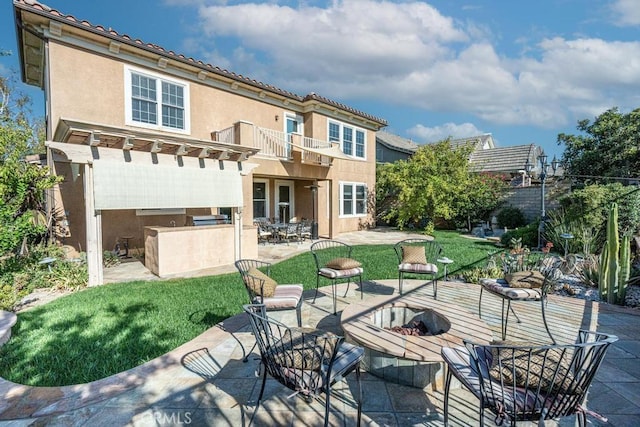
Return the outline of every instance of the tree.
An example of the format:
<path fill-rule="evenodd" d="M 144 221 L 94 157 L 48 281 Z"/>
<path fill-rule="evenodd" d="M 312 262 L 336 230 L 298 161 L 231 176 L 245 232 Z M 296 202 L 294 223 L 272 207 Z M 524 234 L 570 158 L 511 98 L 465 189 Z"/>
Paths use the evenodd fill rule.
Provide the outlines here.
<path fill-rule="evenodd" d="M 507 187 L 503 179 L 503 177 L 485 173 L 471 173 L 469 176 L 468 188 L 464 191 L 456 195 L 454 199 L 457 205 L 457 211 L 456 222 L 465 224 L 468 230 L 471 231 L 473 224 L 479 222 L 488 220 L 489 215 L 499 206 L 502 204 L 502 195 Z"/>
<path fill-rule="evenodd" d="M 0 75 L 0 93 L 3 101 L 0 107 L 0 204 L 0 256 L 10 252 L 16 252 L 22 244 L 37 242 L 46 231 L 46 224 L 41 220 L 45 206 L 44 199 L 46 190 L 54 186 L 58 178 L 50 175 L 48 169 L 25 161 L 28 155 L 44 152 L 43 141 L 43 127 L 39 121 L 30 121 L 30 98 L 16 91 L 16 80 L 14 74 L 7 77 Z"/>
<path fill-rule="evenodd" d="M 430 229 L 436 219 L 449 220 L 460 217 L 474 216 L 486 208 L 492 210 L 485 203 L 494 203 L 499 199 L 491 189 L 495 184 L 495 179 L 475 174 L 470 171 L 468 159 L 472 149 L 471 145 L 453 149 L 448 139 L 435 144 L 421 146 L 409 160 L 385 164 L 379 168 L 377 180 L 377 207 L 382 210 L 381 216 L 387 220 L 396 220 L 399 227 L 403 228 L 410 225 Z"/>
<path fill-rule="evenodd" d="M 578 135 L 559 134 L 557 140 L 559 145 L 564 144 L 563 160 L 566 165 L 566 172 L 571 175 L 584 176 L 623 177 L 640 177 L 640 109 L 636 109 L 627 114 L 620 113 L 617 108 L 612 108 L 594 119 L 593 123 L 586 119 L 578 121 L 577 129 L 585 134 Z"/>

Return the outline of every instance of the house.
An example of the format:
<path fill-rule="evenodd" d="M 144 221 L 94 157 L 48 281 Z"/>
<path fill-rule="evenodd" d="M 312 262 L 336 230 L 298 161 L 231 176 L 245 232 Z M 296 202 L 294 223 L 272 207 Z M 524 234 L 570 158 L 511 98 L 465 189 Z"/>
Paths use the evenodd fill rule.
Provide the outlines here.
<path fill-rule="evenodd" d="M 388 163 L 400 160 L 407 160 L 421 146 L 409 139 L 404 138 L 389 132 L 382 130 L 377 132 L 376 137 L 376 159 L 378 163 Z M 449 141 L 453 149 L 472 142 L 474 151 L 491 149 L 496 148 L 491 134 L 484 134 L 479 136 L 457 139 L 452 139 Z"/>
<path fill-rule="evenodd" d="M 481 173 L 500 174 L 504 176 L 505 180 L 509 180 L 514 179 L 521 184 L 525 178 L 525 166 L 527 162 L 535 168 L 538 163 L 538 158 L 543 152 L 541 148 L 533 144 L 521 145 L 505 147 L 495 147 L 484 150 L 476 150 L 470 155 L 470 160 L 473 170 Z"/>
<path fill-rule="evenodd" d="M 471 143 L 473 147 L 473 152 L 479 152 L 477 151 L 487 150 L 495 148 L 495 144 L 492 136 L 489 132 L 481 135 L 471 137 L 455 139 L 451 139 L 450 142 L 451 146 L 454 148 L 465 145 Z"/>
<path fill-rule="evenodd" d="M 376 133 L 376 161 L 379 163 L 390 163 L 399 160 L 407 160 L 419 147 L 419 145 L 408 139 L 403 138 L 387 131 L 381 130 Z"/>
<path fill-rule="evenodd" d="M 522 184 L 525 165 L 528 161 L 533 167 L 532 175 L 536 177 L 539 173 L 538 158 L 543 152 L 541 148 L 533 144 L 504 147 L 496 147 L 495 143 L 491 134 L 488 133 L 466 138 L 453 139 L 449 141 L 452 148 L 457 148 L 468 144 L 472 144 L 473 149 L 469 157 L 469 161 L 472 169 L 477 172 L 501 175 L 515 185 Z M 395 161 L 408 159 L 420 146 L 412 141 L 385 131 L 379 131 L 376 135 L 376 143 L 377 147 L 376 156 L 378 163 L 387 163 Z M 530 183 L 532 174 L 528 174 L 525 181 Z"/>
<path fill-rule="evenodd" d="M 144 251 L 146 266 L 162 277 L 234 262 L 237 258 L 257 257 L 256 218 L 268 217 L 283 223 L 294 217 L 317 220 L 319 236 L 330 237 L 374 223 L 367 201 L 369 191 L 375 187 L 375 132 L 387 125 L 384 120 L 313 93 L 301 96 L 157 46 L 61 12 L 33 0 L 14 0 L 15 21 L 23 82 L 42 88 L 45 94 L 47 155 L 50 168 L 65 179 L 49 196 L 51 220 L 65 228 L 59 239 L 65 244 L 87 253 L 90 286 L 102 283 L 102 252 L 121 244 Z"/>

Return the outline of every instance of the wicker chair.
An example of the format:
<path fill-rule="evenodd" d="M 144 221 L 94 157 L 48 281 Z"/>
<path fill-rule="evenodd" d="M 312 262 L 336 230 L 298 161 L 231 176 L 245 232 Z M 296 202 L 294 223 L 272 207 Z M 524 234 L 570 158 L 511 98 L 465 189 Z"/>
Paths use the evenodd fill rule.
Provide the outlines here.
<path fill-rule="evenodd" d="M 352 278 L 357 277 L 359 281 L 362 299 L 363 295 L 362 280 L 363 269 L 360 263 L 351 258 L 352 246 L 345 243 L 333 240 L 322 240 L 312 244 L 310 249 L 315 261 L 317 272 L 317 277 L 316 290 L 313 301 L 315 304 L 321 277 L 331 280 L 333 303 L 333 308 L 334 316 L 336 313 L 336 285 L 338 280 L 347 280 L 347 288 L 345 295 L 346 297 L 348 291 L 350 282 Z"/>
<path fill-rule="evenodd" d="M 244 309 L 249 315 L 252 328 L 256 338 L 261 356 L 262 370 L 262 382 L 257 405 L 259 406 L 264 393 L 267 374 L 282 384 L 303 397 L 309 402 L 325 393 L 325 407 L 324 426 L 328 425 L 331 392 L 332 386 L 342 380 L 350 373 L 355 371 L 358 386 L 357 397 L 357 425 L 360 426 L 362 395 L 360 377 L 360 365 L 364 352 L 362 348 L 344 342 L 342 337 L 321 330 L 306 328 L 290 328 L 267 317 L 264 305 L 244 305 Z"/>
<path fill-rule="evenodd" d="M 437 296 L 437 280 L 438 268 L 436 262 L 442 253 L 442 249 L 440 245 L 434 241 L 433 237 L 430 236 L 426 238 L 412 238 L 403 240 L 395 244 L 394 247 L 398 260 L 399 284 L 399 293 L 402 295 L 403 282 L 405 274 L 423 275 L 425 274 L 430 276 L 433 284 L 433 292 L 434 300 Z M 421 251 L 424 247 L 424 253 Z"/>
<path fill-rule="evenodd" d="M 492 345 L 481 345 L 466 341 L 464 347 L 442 348 L 441 353 L 447 368 L 444 403 L 444 424 L 448 426 L 449 410 L 449 395 L 453 376 L 479 399 L 479 424 L 483 427 L 485 408 L 494 414 L 498 425 L 507 420 L 513 427 L 519 421 L 543 421 L 576 414 L 580 426 L 586 426 L 586 409 L 584 405 L 588 389 L 601 363 L 610 344 L 618 340 L 616 336 L 588 331 L 580 331 L 575 344 L 533 346 L 529 344 L 516 345 L 512 342 Z"/>

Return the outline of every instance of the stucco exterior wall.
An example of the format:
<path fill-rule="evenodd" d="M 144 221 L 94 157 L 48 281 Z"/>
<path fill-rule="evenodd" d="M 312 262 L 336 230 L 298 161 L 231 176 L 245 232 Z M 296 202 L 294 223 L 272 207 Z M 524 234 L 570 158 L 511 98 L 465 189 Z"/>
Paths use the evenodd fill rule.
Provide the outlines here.
<path fill-rule="evenodd" d="M 110 54 L 107 44 L 92 52 L 52 40 L 49 44 L 49 82 L 50 128 L 55 132 L 62 118 L 108 126 L 127 131 L 149 130 L 127 124 L 126 114 L 127 90 L 127 74 L 129 68 L 182 82 L 189 87 L 189 132 L 170 132 L 160 129 L 153 129 L 154 133 L 176 138 L 187 137 L 209 141 L 212 132 L 234 127 L 236 131 L 236 143 L 249 146 L 254 144 L 254 126 L 285 133 L 287 112 L 303 117 L 303 135 L 293 135 L 293 144 L 302 145 L 302 136 L 327 141 L 329 119 L 362 129 L 366 136 L 366 158 L 350 160 L 334 159 L 330 166 L 303 162 L 303 151 L 294 146 L 291 160 L 267 158 L 258 154 L 249 160 L 258 166 L 243 179 L 244 204 L 242 208 L 242 221 L 245 226 L 253 225 L 252 183 L 254 179 L 267 180 L 270 197 L 268 209 L 271 217 L 277 217 L 276 195 L 278 181 L 290 181 L 293 188 L 294 206 L 289 215 L 300 218 L 313 218 L 311 191 L 307 187 L 316 183 L 320 185 L 316 208 L 320 235 L 333 238 L 338 233 L 357 230 L 372 222 L 372 214 L 340 218 L 340 184 L 346 182 L 363 184 L 370 189 L 375 188 L 375 131 L 351 120 L 353 116 L 328 117 L 313 110 L 308 111 L 294 102 L 287 105 L 277 105 L 260 97 L 250 97 L 232 89 L 220 89 L 220 82 L 212 82 L 210 78 L 200 79 L 195 71 L 188 72 L 184 66 L 160 69 L 144 55 L 137 57 L 129 53 Z M 117 240 L 124 236 L 132 236 L 130 243 L 132 248 L 142 248 L 144 244 L 143 227 L 153 226 L 184 225 L 185 215 L 139 216 L 132 210 L 102 212 L 103 250 L 112 250 Z M 83 171 L 81 166 L 77 176 L 61 184 L 57 198 L 57 208 L 66 214 L 69 224 L 68 242 L 78 250 L 83 250 L 85 235 Z M 216 209 L 204 208 L 190 214 L 216 213 Z M 70 174 L 70 165 L 56 165 L 62 173 Z"/>

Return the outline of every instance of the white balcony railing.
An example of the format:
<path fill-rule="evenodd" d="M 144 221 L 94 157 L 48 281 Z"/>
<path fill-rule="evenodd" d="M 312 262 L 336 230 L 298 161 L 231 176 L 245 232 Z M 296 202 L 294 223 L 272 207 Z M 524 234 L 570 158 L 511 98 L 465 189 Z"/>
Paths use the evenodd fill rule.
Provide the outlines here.
<path fill-rule="evenodd" d="M 254 129 L 254 147 L 260 149 L 259 155 L 269 157 L 292 160 L 291 149 L 291 145 L 287 139 L 287 135 L 283 132 L 270 129 L 262 128 L 256 126 Z"/>
<path fill-rule="evenodd" d="M 331 157 L 310 152 L 305 150 L 302 156 L 302 162 L 306 163 L 310 163 L 319 164 L 325 166 L 329 166 L 331 163 Z M 329 142 L 315 139 L 308 137 L 304 137 L 302 142 L 302 146 L 304 147 L 320 149 L 331 148 L 331 144 Z"/>
<path fill-rule="evenodd" d="M 216 141 L 221 142 L 229 144 L 235 144 L 235 131 L 233 126 L 224 129 L 216 132 Z"/>
<path fill-rule="evenodd" d="M 302 153 L 302 162 L 305 163 L 327 166 L 331 166 L 331 157 L 304 150 L 304 148 L 319 149 L 324 149 L 331 148 L 331 143 L 325 141 L 299 135 L 290 135 L 284 132 L 255 126 L 247 122 L 244 123 L 251 128 L 243 128 L 250 132 L 253 131 L 253 138 L 248 137 L 242 127 L 234 126 L 217 131 L 213 137 L 217 141 L 230 144 L 237 143 L 236 133 L 239 132 L 238 137 L 242 140 L 241 144 L 246 144 L 251 145 L 250 139 L 254 140 L 252 146 L 259 149 L 259 156 L 279 159 L 292 160 L 292 148 L 299 145 L 303 148 Z"/>

